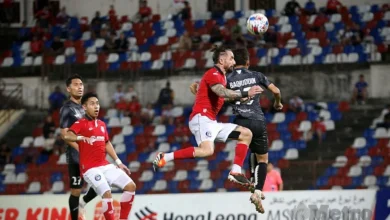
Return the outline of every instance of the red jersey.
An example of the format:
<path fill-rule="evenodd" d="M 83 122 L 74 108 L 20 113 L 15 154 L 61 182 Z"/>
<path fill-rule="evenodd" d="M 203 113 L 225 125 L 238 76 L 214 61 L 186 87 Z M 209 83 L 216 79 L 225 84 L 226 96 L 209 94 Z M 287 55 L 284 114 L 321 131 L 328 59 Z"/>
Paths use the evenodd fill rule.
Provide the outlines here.
<path fill-rule="evenodd" d="M 79 147 L 80 165 L 80 169 L 82 173 L 85 173 L 88 169 L 96 167 L 103 166 L 110 163 L 106 160 L 106 142 L 110 140 L 107 131 L 106 126 L 104 122 L 100 120 L 94 120 L 86 116 L 87 117 L 78 120 L 68 129 L 78 135 L 91 138 L 94 144 L 91 145 L 82 141 L 78 142 Z"/>
<path fill-rule="evenodd" d="M 327 5 L 327 9 L 336 10 L 337 10 L 337 7 L 342 5 L 341 4 L 338 0 L 328 0 Z"/>
<path fill-rule="evenodd" d="M 227 82 L 226 77 L 218 67 L 213 67 L 207 71 L 202 78 L 199 85 L 195 101 L 190 119 L 196 114 L 200 114 L 209 118 L 212 120 L 216 120 L 216 116 L 222 107 L 224 103 L 224 98 L 220 97 L 211 90 L 212 85 L 221 84 L 226 87 Z"/>

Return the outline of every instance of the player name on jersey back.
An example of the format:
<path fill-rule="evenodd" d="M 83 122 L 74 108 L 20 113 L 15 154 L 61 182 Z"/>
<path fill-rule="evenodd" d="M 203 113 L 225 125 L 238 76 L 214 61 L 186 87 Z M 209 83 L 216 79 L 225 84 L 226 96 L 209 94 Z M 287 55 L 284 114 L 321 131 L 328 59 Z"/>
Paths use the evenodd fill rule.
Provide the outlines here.
<path fill-rule="evenodd" d="M 229 85 L 231 89 L 233 89 L 244 86 L 248 85 L 252 85 L 256 84 L 256 79 L 254 78 L 247 78 L 247 79 L 231 82 L 229 82 Z"/>

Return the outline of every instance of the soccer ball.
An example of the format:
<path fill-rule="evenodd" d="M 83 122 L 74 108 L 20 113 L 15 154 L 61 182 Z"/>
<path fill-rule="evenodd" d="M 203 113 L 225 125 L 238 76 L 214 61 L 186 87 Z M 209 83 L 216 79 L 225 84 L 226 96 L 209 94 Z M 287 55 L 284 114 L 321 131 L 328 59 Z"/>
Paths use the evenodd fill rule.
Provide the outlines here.
<path fill-rule="evenodd" d="M 255 35 L 259 35 L 263 34 L 268 30 L 269 24 L 268 20 L 266 16 L 260 13 L 255 13 L 257 14 L 253 14 L 248 18 L 247 23 L 247 29 L 251 34 Z"/>

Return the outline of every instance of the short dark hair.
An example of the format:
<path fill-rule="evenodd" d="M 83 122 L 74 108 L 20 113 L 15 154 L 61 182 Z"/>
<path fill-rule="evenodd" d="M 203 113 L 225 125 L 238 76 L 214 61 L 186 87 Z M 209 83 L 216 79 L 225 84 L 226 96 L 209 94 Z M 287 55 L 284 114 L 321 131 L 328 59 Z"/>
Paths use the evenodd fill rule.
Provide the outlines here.
<path fill-rule="evenodd" d="M 81 104 L 84 105 L 88 100 L 88 99 L 93 97 L 98 98 L 97 94 L 93 93 L 89 92 L 91 93 L 87 93 L 82 96 L 81 100 Z"/>
<path fill-rule="evenodd" d="M 80 75 L 76 74 L 73 75 L 67 78 L 66 82 L 66 86 L 69 87 L 72 82 L 73 79 L 80 79 L 82 82 L 82 77 Z"/>
<path fill-rule="evenodd" d="M 236 65 L 246 65 L 249 60 L 249 53 L 247 49 L 245 48 L 238 48 L 233 51 L 234 57 L 234 59 L 236 63 Z"/>
<path fill-rule="evenodd" d="M 229 51 L 231 51 L 231 49 L 226 47 L 222 45 L 221 46 L 215 45 L 213 45 L 211 49 L 211 52 L 213 52 L 213 57 L 212 57 L 214 64 L 218 63 L 218 61 L 221 55 L 226 52 Z"/>

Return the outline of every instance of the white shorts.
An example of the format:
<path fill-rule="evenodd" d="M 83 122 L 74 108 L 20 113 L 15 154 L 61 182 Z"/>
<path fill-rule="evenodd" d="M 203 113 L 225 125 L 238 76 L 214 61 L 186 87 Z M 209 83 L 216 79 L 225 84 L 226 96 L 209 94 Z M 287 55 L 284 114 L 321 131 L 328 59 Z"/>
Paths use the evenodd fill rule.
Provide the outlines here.
<path fill-rule="evenodd" d="M 122 189 L 128 184 L 133 181 L 124 171 L 112 164 L 108 164 L 103 166 L 92 168 L 86 171 L 83 175 L 84 180 L 95 190 L 98 195 L 103 196 L 104 193 L 111 190 L 111 185 L 114 185 Z"/>
<path fill-rule="evenodd" d="M 189 122 L 189 128 L 194 136 L 195 136 L 198 147 L 202 141 L 210 141 L 215 142 L 213 141 L 222 142 L 226 142 L 230 133 L 236 129 L 238 125 L 230 123 L 218 123 L 217 121 L 209 119 L 209 118 L 200 114 L 196 114 Z"/>

